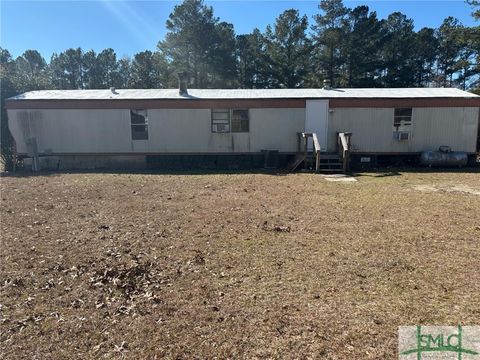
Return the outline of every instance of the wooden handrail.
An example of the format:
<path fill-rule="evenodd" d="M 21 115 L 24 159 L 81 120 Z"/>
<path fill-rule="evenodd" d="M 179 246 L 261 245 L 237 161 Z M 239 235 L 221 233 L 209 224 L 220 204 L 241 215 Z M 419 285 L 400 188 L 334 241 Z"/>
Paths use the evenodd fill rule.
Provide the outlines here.
<path fill-rule="evenodd" d="M 312 137 L 313 141 L 315 156 L 315 171 L 318 172 L 319 172 L 320 168 L 320 157 L 321 149 L 320 144 L 317 137 L 316 133 L 312 133 Z"/>
<path fill-rule="evenodd" d="M 304 153 L 305 158 L 304 165 L 306 170 L 308 166 L 307 161 L 308 149 L 308 140 L 311 136 L 313 143 L 313 154 L 315 158 L 315 171 L 319 173 L 320 167 L 320 158 L 321 150 L 320 143 L 316 134 L 317 133 L 297 132 L 297 149 L 298 153 Z"/>
<path fill-rule="evenodd" d="M 317 133 L 312 133 L 313 142 L 314 146 L 314 150 L 317 151 L 321 150 L 320 149 L 320 146 L 317 135 L 315 134 Z"/>
<path fill-rule="evenodd" d="M 311 136 L 313 143 L 313 155 L 315 159 L 315 171 L 318 172 L 320 171 L 320 167 L 321 147 L 316 133 L 297 132 L 297 153 L 303 155 L 305 169 L 309 168 L 308 167 L 308 140 Z M 342 160 L 343 164 L 343 172 L 346 173 L 349 171 L 350 160 L 351 144 L 351 139 L 352 133 L 348 132 L 344 132 L 340 133 L 337 133 L 337 145 L 339 156 Z"/>
<path fill-rule="evenodd" d="M 344 133 L 338 133 L 338 140 L 337 140 L 339 156 L 343 159 L 343 172 L 346 173 L 349 171 L 350 156 L 351 140 L 351 133 L 346 132 Z"/>
<path fill-rule="evenodd" d="M 341 149 L 343 152 L 343 157 L 345 157 L 345 151 L 346 153 L 349 149 L 348 145 L 348 141 L 345 135 L 345 133 L 340 133 L 339 136 L 341 143 L 342 146 Z"/>

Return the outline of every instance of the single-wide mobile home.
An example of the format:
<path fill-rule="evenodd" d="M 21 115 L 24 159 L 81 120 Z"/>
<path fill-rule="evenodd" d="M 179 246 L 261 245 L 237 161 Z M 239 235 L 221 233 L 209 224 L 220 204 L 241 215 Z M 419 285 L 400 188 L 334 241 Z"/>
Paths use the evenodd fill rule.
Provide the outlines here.
<path fill-rule="evenodd" d="M 188 167 L 211 161 L 235 168 L 236 164 L 247 161 L 248 165 L 263 164 L 264 153 L 270 151 L 287 160 L 300 152 L 299 134 L 315 134 L 315 145 L 321 156 L 337 153 L 340 133 L 349 134 L 349 150 L 354 161 L 370 162 L 382 156 L 418 156 L 422 151 L 435 150 L 443 146 L 472 155 L 478 152 L 480 96 L 452 88 L 396 88 L 342 89 L 326 87 L 322 89 L 187 89 L 157 89 L 49 90 L 28 92 L 8 99 L 6 103 L 10 130 L 15 141 L 17 154 L 22 157 L 38 157 L 44 167 L 63 168 L 144 167 L 168 163 L 167 158 Z"/>

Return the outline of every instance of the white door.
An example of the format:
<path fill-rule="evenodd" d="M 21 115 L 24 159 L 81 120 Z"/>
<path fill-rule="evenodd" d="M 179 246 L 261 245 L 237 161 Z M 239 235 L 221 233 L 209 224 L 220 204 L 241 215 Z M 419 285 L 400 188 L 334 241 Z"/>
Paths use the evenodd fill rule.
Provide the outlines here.
<path fill-rule="evenodd" d="M 306 111 L 305 128 L 305 132 L 316 133 L 319 141 L 322 152 L 327 150 L 327 138 L 328 122 L 328 118 L 329 100 L 306 100 Z M 313 148 L 313 144 L 309 140 L 309 150 Z"/>

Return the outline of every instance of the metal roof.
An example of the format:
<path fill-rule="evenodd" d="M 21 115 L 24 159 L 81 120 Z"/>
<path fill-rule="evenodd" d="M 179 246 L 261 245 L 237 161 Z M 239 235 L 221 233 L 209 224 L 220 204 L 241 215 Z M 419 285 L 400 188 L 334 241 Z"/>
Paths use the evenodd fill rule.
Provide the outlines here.
<path fill-rule="evenodd" d="M 188 89 L 188 96 L 180 96 L 178 89 L 117 89 L 114 94 L 110 89 L 98 90 L 42 90 L 29 92 L 12 97 L 8 100 L 76 100 L 151 99 L 253 99 L 312 98 L 397 98 L 479 98 L 477 95 L 454 88 L 356 88 L 342 89 L 333 88 L 331 89 Z"/>

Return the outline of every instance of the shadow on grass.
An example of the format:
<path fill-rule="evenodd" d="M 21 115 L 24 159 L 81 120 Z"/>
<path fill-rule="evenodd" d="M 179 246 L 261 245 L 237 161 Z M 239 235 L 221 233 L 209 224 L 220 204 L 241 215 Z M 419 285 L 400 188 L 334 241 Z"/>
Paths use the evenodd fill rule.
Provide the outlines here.
<path fill-rule="evenodd" d="M 420 174 L 443 173 L 467 173 L 480 174 L 480 166 L 476 165 L 477 166 L 460 167 L 462 168 L 454 167 L 422 167 L 418 166 L 404 167 L 381 167 L 373 169 L 355 170 L 352 174 L 353 176 L 364 177 L 370 177 L 379 178 L 397 176 L 402 176 L 402 173 L 416 173 Z"/>
<path fill-rule="evenodd" d="M 357 172 L 352 173 L 352 176 L 359 177 L 370 177 L 379 178 L 395 176 L 401 176 L 402 174 L 396 171 L 383 172 L 375 171 L 376 172 L 372 172 L 364 173 L 365 172 L 359 173 L 355 173 Z"/>
<path fill-rule="evenodd" d="M 98 169 L 76 170 L 57 170 L 34 172 L 27 170 L 20 169 L 15 172 L 0 172 L 0 177 L 11 178 L 24 178 L 40 176 L 47 176 L 51 177 L 69 174 L 106 174 L 129 175 L 225 175 L 258 174 L 276 176 L 285 176 L 289 174 L 285 169 L 273 169 L 255 168 L 253 169 Z M 370 169 L 356 169 L 351 171 L 349 175 L 357 177 L 363 177 L 382 178 L 400 176 L 404 173 L 417 173 L 421 174 L 438 173 L 469 173 L 480 174 L 480 166 L 473 166 L 458 168 L 438 167 L 432 168 L 415 166 L 407 167 L 381 167 Z M 300 174 L 303 172 L 299 171 L 294 173 Z"/>
<path fill-rule="evenodd" d="M 252 174 L 258 174 L 276 176 L 285 176 L 289 174 L 282 169 L 233 169 L 229 170 L 221 169 L 93 169 L 79 170 L 56 170 L 33 172 L 31 171 L 21 170 L 14 172 L 0 172 L 0 177 L 11 178 L 23 178 L 45 176 L 54 177 L 69 174 L 104 174 L 127 175 L 229 175 Z"/>

